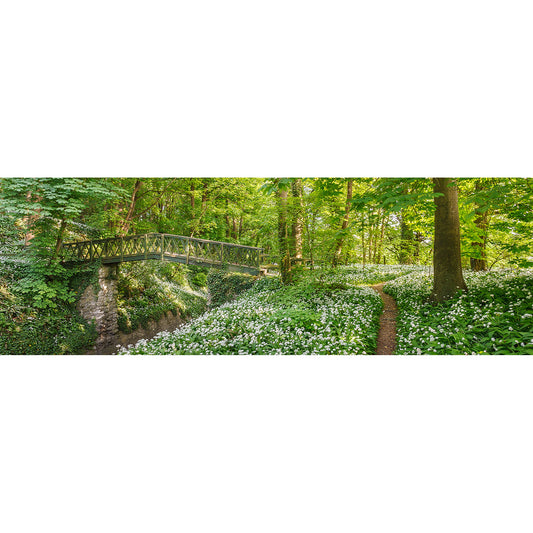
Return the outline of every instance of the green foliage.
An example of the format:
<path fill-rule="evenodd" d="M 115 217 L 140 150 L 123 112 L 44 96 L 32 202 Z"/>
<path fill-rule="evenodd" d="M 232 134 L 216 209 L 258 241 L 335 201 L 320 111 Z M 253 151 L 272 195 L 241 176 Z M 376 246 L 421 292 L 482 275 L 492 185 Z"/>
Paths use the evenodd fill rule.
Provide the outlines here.
<path fill-rule="evenodd" d="M 489 272 L 464 272 L 469 289 L 468 293 L 460 293 L 443 303 L 435 306 L 428 302 L 432 281 L 429 275 L 420 273 L 400 278 L 386 285 L 385 290 L 397 300 L 400 312 L 398 319 L 398 354 L 533 354 L 533 272 L 526 270 L 504 270 Z"/>
<path fill-rule="evenodd" d="M 41 310 L 48 309 L 55 309 L 62 305 L 73 304 L 76 300 L 76 295 L 69 285 L 69 281 L 75 271 L 67 269 L 57 261 L 47 263 L 43 261 L 36 261 L 30 265 L 25 274 L 12 289 L 24 301 L 29 305 Z"/>
<path fill-rule="evenodd" d="M 200 284 L 205 277 L 204 270 L 197 267 L 154 261 L 140 262 L 124 263 L 120 267 L 118 283 L 118 324 L 121 331 L 128 333 L 141 327 L 147 327 L 150 321 L 157 321 L 169 312 L 176 316 L 187 318 L 196 317 L 206 310 L 206 288 Z M 200 291 L 194 290 L 192 286 L 200 287 Z"/>
<path fill-rule="evenodd" d="M 197 287 L 205 287 L 207 286 L 207 282 L 208 274 L 204 271 L 199 271 L 194 274 L 191 280 L 191 285 L 193 285 Z"/>
<path fill-rule="evenodd" d="M 80 233 L 77 219 L 85 212 L 90 213 L 92 208 L 107 201 L 115 199 L 119 193 L 112 183 L 98 178 L 5 178 L 0 181 L 0 191 L 2 198 L 2 210 L 4 214 L 20 221 L 21 227 L 32 236 L 31 242 L 35 256 L 48 258 L 57 256 L 56 249 L 60 245 L 65 234 L 70 229 L 74 234 Z M 83 225 L 81 233 L 85 234 Z"/>
<path fill-rule="evenodd" d="M 22 333 L 8 325 L 29 326 L 28 317 L 72 314 L 76 299 L 91 280 L 96 266 L 71 269 L 58 263 L 56 257 L 63 241 L 155 231 L 263 247 L 272 262 L 291 267 L 292 285 L 276 305 L 289 308 L 288 303 L 343 291 L 346 284 L 371 283 L 396 277 L 398 272 L 369 268 L 369 264 L 402 262 L 417 265 L 431 265 L 433 255 L 434 195 L 429 178 L 354 178 L 352 199 L 348 204 L 348 222 L 345 226 L 348 178 L 301 178 L 297 199 L 290 193 L 298 178 L 0 178 L 0 312 L 11 339 Z M 533 180 L 495 177 L 459 179 L 462 265 L 471 268 L 526 267 L 533 265 Z M 128 281 L 121 280 L 119 306 L 121 329 L 130 330 L 170 311 L 186 316 L 196 316 L 205 309 L 206 283 L 211 286 L 215 307 L 242 294 L 259 295 L 262 288 L 275 293 L 278 280 L 260 279 L 254 283 L 249 277 L 212 272 L 204 269 L 160 263 L 156 270 L 146 271 L 123 265 Z M 327 265 L 342 240 L 338 265 L 366 264 L 366 268 L 341 266 L 335 271 L 317 267 L 312 274 L 294 263 L 295 235 L 302 233 L 304 265 Z M 279 239 L 279 206 L 274 192 L 288 192 L 286 203 L 285 241 Z M 302 313 L 302 323 L 312 321 L 312 311 Z M 298 322 L 299 310 L 292 310 L 291 322 Z M 47 328 L 60 329 L 59 323 L 49 321 Z"/>
<path fill-rule="evenodd" d="M 18 318 L 17 320 L 7 317 L 4 313 L 0 313 L 0 353 L 7 354 L 82 354 L 93 345 L 97 335 L 94 323 L 88 323 L 73 311 L 67 308 L 61 308 L 51 312 L 47 312 Z"/>
<path fill-rule="evenodd" d="M 212 307 L 217 307 L 232 300 L 241 293 L 251 288 L 256 282 L 257 278 L 246 274 L 227 272 L 223 270 L 212 269 L 207 278 L 207 284 L 210 294 Z"/>
<path fill-rule="evenodd" d="M 32 262 L 25 261 L 13 262 L 3 262 L 0 268 L 0 353 L 13 354 L 62 354 L 83 353 L 91 347 L 96 337 L 95 327 L 80 317 L 75 308 L 75 304 L 81 293 L 94 275 L 94 267 L 81 267 L 77 269 L 66 269 L 55 261 L 48 263 L 38 261 Z"/>
<path fill-rule="evenodd" d="M 378 294 L 368 287 L 356 287 L 340 282 L 325 286 L 304 278 L 294 285 L 282 286 L 277 278 L 262 278 L 233 301 L 224 304 L 196 319 L 174 332 L 163 332 L 150 341 L 143 340 L 126 353 L 141 354 L 366 354 L 375 351 L 382 301 Z"/>

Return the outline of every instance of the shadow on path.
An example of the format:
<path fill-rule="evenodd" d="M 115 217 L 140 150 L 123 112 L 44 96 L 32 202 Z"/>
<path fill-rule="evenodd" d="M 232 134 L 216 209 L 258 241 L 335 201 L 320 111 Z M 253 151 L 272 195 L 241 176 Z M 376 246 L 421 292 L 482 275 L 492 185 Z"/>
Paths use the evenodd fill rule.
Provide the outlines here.
<path fill-rule="evenodd" d="M 383 290 L 384 283 L 373 285 L 371 287 L 378 292 L 384 303 L 384 308 L 380 320 L 380 329 L 378 335 L 377 342 L 376 355 L 392 355 L 396 348 L 396 318 L 398 313 L 398 309 L 394 299 L 389 295 L 384 293 Z"/>

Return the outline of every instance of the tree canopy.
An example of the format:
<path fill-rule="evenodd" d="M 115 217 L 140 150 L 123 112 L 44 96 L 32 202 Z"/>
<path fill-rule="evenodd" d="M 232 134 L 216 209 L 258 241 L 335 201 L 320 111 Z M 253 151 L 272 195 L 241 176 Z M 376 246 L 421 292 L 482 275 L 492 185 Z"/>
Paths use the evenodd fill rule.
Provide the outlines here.
<path fill-rule="evenodd" d="M 307 266 L 355 263 L 432 265 L 435 241 L 435 207 L 439 194 L 430 178 L 331 178 L 319 177 L 297 178 L 113 178 L 5 178 L 0 181 L 0 230 L 3 242 L 18 243 L 19 254 L 29 250 L 42 256 L 55 257 L 64 241 L 153 232 L 163 232 L 262 247 L 268 255 L 268 262 L 279 266 L 286 281 L 290 281 L 292 270 Z M 529 266 L 533 264 L 532 238 L 533 234 L 533 183 L 529 178 L 461 178 L 456 180 L 460 238 L 460 267 L 483 270 L 504 266 Z"/>

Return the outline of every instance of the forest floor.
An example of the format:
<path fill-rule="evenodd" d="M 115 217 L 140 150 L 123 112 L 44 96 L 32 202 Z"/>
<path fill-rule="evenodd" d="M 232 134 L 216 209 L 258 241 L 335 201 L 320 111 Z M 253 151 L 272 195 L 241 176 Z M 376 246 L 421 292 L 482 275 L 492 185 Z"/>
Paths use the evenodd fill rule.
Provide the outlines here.
<path fill-rule="evenodd" d="M 533 269 L 503 269 L 487 272 L 463 272 L 469 289 L 467 293 L 459 292 L 443 304 L 433 305 L 429 301 L 434 278 L 426 267 L 387 265 L 371 266 L 352 265 L 307 273 L 295 284 L 283 286 L 278 278 L 261 278 L 237 295 L 238 281 L 231 277 L 223 283 L 211 284 L 212 309 L 174 331 L 162 333 L 150 340 L 140 340 L 134 347 L 122 348 L 119 353 L 138 354 L 170 354 L 345 355 L 375 355 L 533 354 Z M 229 301 L 224 297 L 232 292 Z"/>
<path fill-rule="evenodd" d="M 384 282 L 379 284 L 373 285 L 371 287 L 378 292 L 383 301 L 384 305 L 383 311 L 380 317 L 380 326 L 377 341 L 376 355 L 393 355 L 396 348 L 396 319 L 398 312 L 398 308 L 394 299 L 383 291 Z"/>

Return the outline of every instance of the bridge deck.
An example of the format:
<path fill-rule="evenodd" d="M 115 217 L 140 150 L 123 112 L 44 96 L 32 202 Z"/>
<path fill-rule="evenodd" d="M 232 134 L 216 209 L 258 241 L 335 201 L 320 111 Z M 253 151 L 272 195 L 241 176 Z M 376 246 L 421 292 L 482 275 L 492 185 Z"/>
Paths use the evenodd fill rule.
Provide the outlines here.
<path fill-rule="evenodd" d="M 105 264 L 118 263 L 128 261 L 157 260 L 212 267 L 226 267 L 230 270 L 256 274 L 260 273 L 262 248 L 259 248 L 168 234 L 153 233 L 147 234 L 76 242 L 62 244 L 62 258 L 65 263 L 100 260 Z"/>

